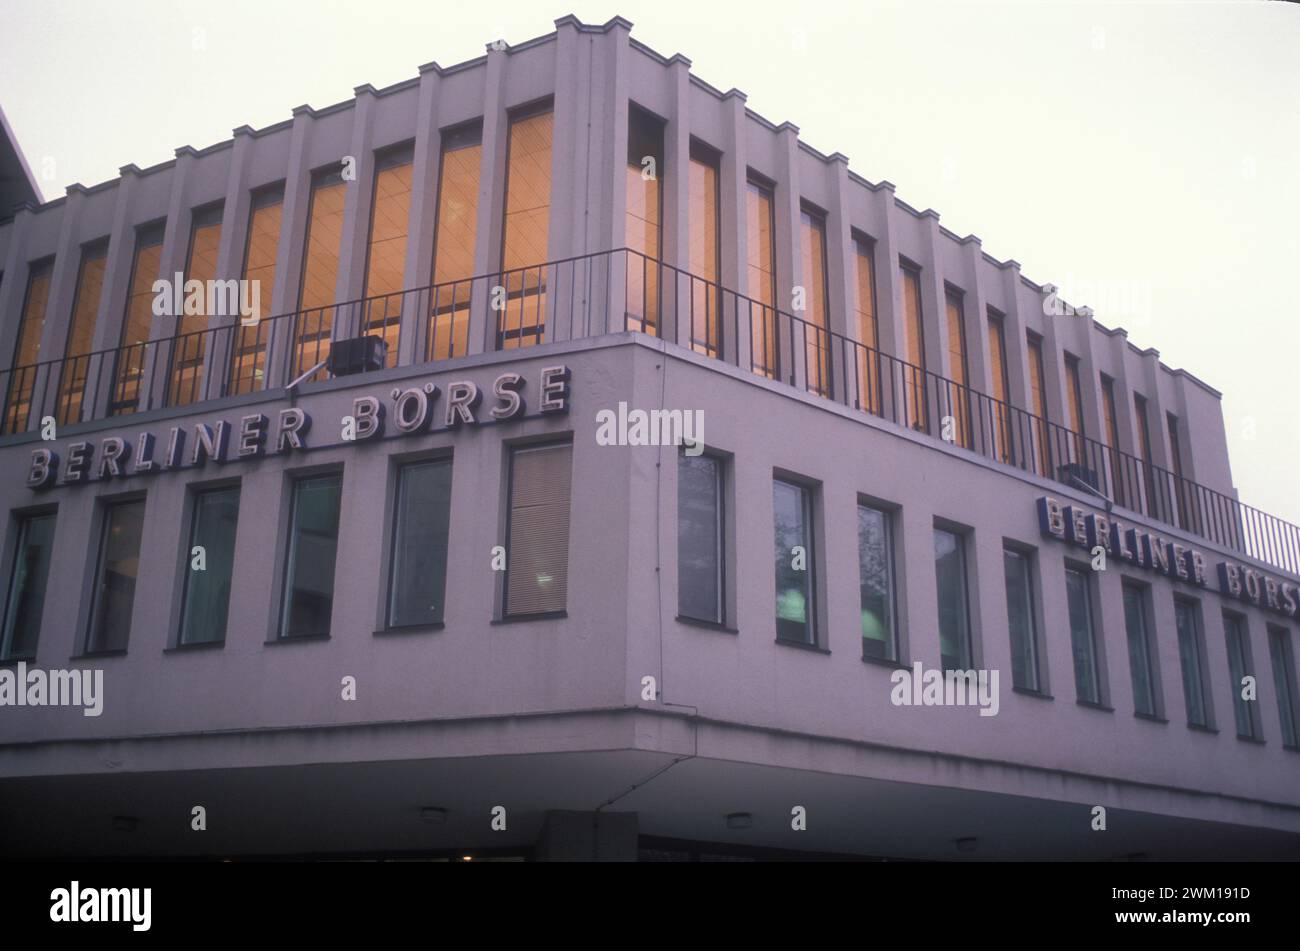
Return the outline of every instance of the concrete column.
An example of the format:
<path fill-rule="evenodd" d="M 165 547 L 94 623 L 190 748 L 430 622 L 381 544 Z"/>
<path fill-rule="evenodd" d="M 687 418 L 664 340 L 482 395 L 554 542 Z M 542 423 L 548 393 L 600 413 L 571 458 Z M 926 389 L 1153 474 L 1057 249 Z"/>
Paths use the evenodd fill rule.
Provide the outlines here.
<path fill-rule="evenodd" d="M 412 172 L 412 192 L 403 284 L 405 288 L 422 288 L 431 285 L 437 208 L 437 191 L 440 173 L 441 139 L 438 122 L 438 99 L 441 71 L 436 63 L 421 65 Z M 428 317 L 432 304 L 431 293 L 419 292 L 404 297 L 399 338 L 398 366 L 422 362 L 427 349 Z"/>
<path fill-rule="evenodd" d="M 277 248 L 277 262 L 271 304 L 271 314 L 278 317 L 268 331 L 268 348 L 265 372 L 267 389 L 282 387 L 292 381 L 290 374 L 297 309 L 299 305 L 307 226 L 311 197 L 312 174 L 308 150 L 316 114 L 310 106 L 302 105 L 294 108 L 283 200 L 281 227 Z"/>
<path fill-rule="evenodd" d="M 842 153 L 831 154 L 826 170 L 830 180 L 831 205 L 825 222 L 828 296 L 827 303 L 827 328 L 833 336 L 826 338 L 832 397 L 841 402 L 851 403 L 857 350 L 847 341 L 856 338 L 855 329 L 857 306 L 856 256 L 850 226 L 848 160 Z"/>
<path fill-rule="evenodd" d="M 176 281 L 176 274 L 184 271 L 190 241 L 191 221 L 188 192 L 188 180 L 197 154 L 191 147 L 185 146 L 176 150 L 159 269 L 159 279 L 169 281 L 169 286 Z M 149 346 L 146 354 L 137 412 L 160 407 L 166 404 L 172 371 L 174 339 L 183 326 L 183 317 L 179 315 L 155 315 L 151 321 Z"/>
<path fill-rule="evenodd" d="M 987 296 L 982 284 L 983 254 L 980 238 L 969 234 L 961 241 L 967 274 L 963 306 L 963 315 L 968 363 L 968 386 L 974 391 L 991 397 L 994 393 L 994 376 L 990 354 Z M 971 409 L 972 443 L 976 450 L 990 456 L 995 455 L 997 435 L 997 415 L 991 403 L 972 394 L 969 401 Z"/>
<path fill-rule="evenodd" d="M 744 94 L 733 88 L 724 95 L 724 105 L 728 112 L 720 171 L 721 213 L 721 276 L 723 288 L 732 288 L 739 295 L 723 302 L 723 315 L 731 319 L 733 332 L 729 338 L 724 336 L 724 358 L 742 368 L 752 368 L 752 344 L 754 333 L 754 321 L 749 302 L 747 227 L 748 203 L 747 193 L 748 173 L 746 154 L 746 115 Z"/>
<path fill-rule="evenodd" d="M 75 300 L 81 256 L 80 244 L 77 240 L 85 190 L 80 184 L 68 186 L 61 219 L 57 246 L 51 277 L 50 293 L 44 317 L 37 359 L 42 363 L 31 381 L 32 386 L 28 430 L 40 429 L 42 416 L 57 416 L 57 395 L 64 367 L 62 363 L 50 363 L 46 361 L 61 361 L 66 353 L 68 334 Z"/>
<path fill-rule="evenodd" d="M 358 302 L 366 292 L 365 286 L 369 230 L 375 180 L 375 161 L 373 135 L 374 89 L 369 84 L 354 88 L 355 102 L 352 114 L 353 122 L 349 151 L 355 162 L 356 179 L 347 182 L 335 299 L 338 304 L 331 330 L 331 339 L 335 341 L 360 336 L 365 316 L 364 302 Z"/>
<path fill-rule="evenodd" d="M 689 275 L 690 159 L 689 60 L 677 54 L 670 63 L 668 81 L 673 94 L 664 141 L 665 167 L 663 181 L 663 253 L 665 262 L 673 268 L 663 273 L 661 282 L 664 316 L 663 337 L 685 347 L 691 346 L 691 279 Z M 724 154 L 720 171 L 719 187 L 726 205 L 727 174 L 735 174 Z M 720 232 L 726 236 L 730 233 L 724 221 L 720 218 Z"/>
<path fill-rule="evenodd" d="M 133 193 L 138 185 L 139 168 L 128 164 L 120 169 L 106 260 L 104 283 L 92 338 L 92 356 L 87 365 L 87 392 L 84 400 L 83 419 L 99 419 L 105 416 L 112 396 L 115 355 L 111 351 L 120 345 L 136 245 L 136 228 L 131 214 Z"/>
<path fill-rule="evenodd" d="M 777 311 L 807 321 L 807 310 L 795 312 L 792 306 L 795 286 L 806 288 L 802 267 L 800 232 L 801 218 L 800 190 L 798 174 L 798 128 L 788 121 L 778 126 L 777 177 L 774 199 L 776 262 Z M 793 323 L 787 318 L 778 318 L 777 337 L 783 381 L 803 390 L 806 386 L 807 341 L 801 323 Z"/>
<path fill-rule="evenodd" d="M 508 48 L 488 46 L 486 54 L 481 161 L 478 191 L 474 274 L 492 276 L 474 283 L 472 290 L 468 344 L 470 353 L 490 352 L 496 349 L 496 332 L 500 313 L 490 308 L 492 289 L 501 283 L 500 271 L 503 227 L 506 156 L 509 130 L 504 98 L 504 76 Z"/>
<path fill-rule="evenodd" d="M 925 367 L 928 372 L 952 379 L 948 348 L 948 325 L 946 303 L 946 288 L 940 260 L 939 243 L 940 239 L 939 214 L 929 208 L 921 213 L 922 224 L 927 237 L 922 246 L 921 277 L 922 317 L 924 332 Z M 953 414 L 955 391 L 926 374 L 921 381 L 924 393 L 923 403 L 927 411 L 929 432 L 935 435 L 942 435 L 942 416 Z"/>
<path fill-rule="evenodd" d="M 245 246 L 248 238 L 251 197 L 248 185 L 248 163 L 252 148 L 251 128 L 244 126 L 234 130 L 224 201 L 216 271 L 216 280 L 242 280 Z M 211 329 L 204 348 L 204 360 L 202 393 L 205 398 L 216 398 L 225 394 L 231 356 L 240 322 L 239 315 L 209 315 L 207 325 Z"/>

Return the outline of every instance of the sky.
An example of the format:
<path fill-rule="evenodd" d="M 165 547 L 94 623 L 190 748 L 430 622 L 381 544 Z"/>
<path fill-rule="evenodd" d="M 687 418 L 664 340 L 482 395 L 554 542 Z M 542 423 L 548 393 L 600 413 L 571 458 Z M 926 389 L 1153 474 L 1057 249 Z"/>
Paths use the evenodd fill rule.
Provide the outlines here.
<path fill-rule="evenodd" d="M 775 122 L 792 121 L 805 142 L 825 153 L 842 152 L 859 175 L 896 184 L 898 197 L 918 209 L 933 208 L 954 233 L 979 235 L 988 254 L 1017 260 L 1030 280 L 1056 284 L 1071 305 L 1090 305 L 1102 324 L 1127 328 L 1132 342 L 1220 389 L 1234 478 L 1243 501 L 1299 524 L 1300 416 L 1294 366 L 1300 341 L 1291 287 L 1300 269 L 1300 3 L 1241 0 L 1129 0 L 1122 2 L 863 0 L 795 3 L 653 0 L 478 2 L 171 0 L 0 0 L 0 102 L 48 200 L 76 181 L 89 186 L 113 178 L 124 163 L 144 167 L 171 159 L 178 146 L 202 147 L 227 139 L 236 125 L 262 127 L 288 118 L 297 104 L 320 107 L 347 100 L 363 82 L 381 87 L 413 77 L 422 63 L 454 64 L 477 56 L 497 37 L 514 44 L 552 31 L 555 18 L 571 13 L 592 24 L 620 15 L 633 23 L 632 36 L 663 54 L 684 53 L 698 77 L 723 90 L 734 86 L 747 94 L 749 108 Z"/>

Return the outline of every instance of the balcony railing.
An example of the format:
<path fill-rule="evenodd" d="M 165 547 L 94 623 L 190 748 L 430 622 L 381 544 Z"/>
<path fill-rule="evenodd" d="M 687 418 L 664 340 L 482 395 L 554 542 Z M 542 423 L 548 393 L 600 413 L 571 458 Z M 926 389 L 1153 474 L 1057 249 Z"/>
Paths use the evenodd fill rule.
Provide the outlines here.
<path fill-rule="evenodd" d="M 1083 486 L 1125 507 L 1300 577 L 1300 527 L 976 390 L 882 352 L 776 307 L 774 301 L 752 298 L 629 249 L 617 249 L 266 318 L 252 325 L 229 324 L 2 371 L 4 406 L 0 432 L 10 434 L 36 428 L 50 415 L 61 425 L 282 387 L 325 360 L 331 339 L 369 334 L 387 341 L 387 366 L 433 363 L 474 352 L 515 349 L 543 342 L 634 331 L 655 335 L 760 376 L 776 380 L 989 458 L 1076 487 Z M 328 376 L 322 368 L 311 379 Z"/>

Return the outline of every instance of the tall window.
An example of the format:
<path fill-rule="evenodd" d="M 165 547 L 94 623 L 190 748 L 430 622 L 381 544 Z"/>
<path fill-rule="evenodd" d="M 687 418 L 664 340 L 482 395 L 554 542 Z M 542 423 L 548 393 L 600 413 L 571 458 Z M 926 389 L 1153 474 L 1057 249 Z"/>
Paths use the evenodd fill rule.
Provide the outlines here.
<path fill-rule="evenodd" d="M 894 551 L 890 513 L 860 503 L 857 510 L 858 518 L 860 613 L 863 657 L 897 662 L 899 655 L 894 606 Z"/>
<path fill-rule="evenodd" d="M 1066 587 L 1074 672 L 1077 697 L 1083 703 L 1102 704 L 1096 634 L 1091 601 L 1091 580 L 1086 571 L 1073 568 L 1066 568 Z"/>
<path fill-rule="evenodd" d="M 1004 551 L 1004 567 L 1014 686 L 1030 691 L 1041 692 L 1042 688 L 1038 650 L 1038 640 L 1033 591 L 1031 557 L 1020 551 L 1006 547 Z"/>
<path fill-rule="evenodd" d="M 1177 506 L 1178 525 L 1185 528 L 1193 527 L 1191 524 L 1189 508 L 1183 469 L 1180 434 L 1178 416 L 1168 412 L 1166 416 L 1169 435 L 1170 461 L 1173 476 L 1175 499 Z"/>
<path fill-rule="evenodd" d="M 855 254 L 855 272 L 857 287 L 857 326 L 859 343 L 858 376 L 854 389 L 860 407 L 870 413 L 880 414 L 880 368 L 878 323 L 876 313 L 873 244 L 869 239 L 854 234 L 853 242 Z"/>
<path fill-rule="evenodd" d="M 429 361 L 465 355 L 468 351 L 469 311 L 474 270 L 481 155 L 481 121 L 443 132 L 439 176 L 434 261 L 434 287 L 426 350 Z"/>
<path fill-rule="evenodd" d="M 159 279 L 164 225 L 157 223 L 138 230 L 127 303 L 119 350 L 115 357 L 114 388 L 109 409 L 111 415 L 132 413 L 141 408 L 139 404 L 152 321 L 152 307 L 155 295 L 152 288 L 155 281 Z"/>
<path fill-rule="evenodd" d="M 1156 487 L 1146 399 L 1138 394 L 1134 394 L 1134 401 L 1139 453 L 1142 463 L 1143 478 L 1146 495 L 1146 513 L 1153 515 L 1158 511 L 1156 493 Z"/>
<path fill-rule="evenodd" d="M 1289 631 L 1279 627 L 1270 627 L 1268 633 L 1270 654 L 1284 747 L 1294 749 L 1299 748 L 1300 719 L 1298 719 L 1296 698 L 1297 694 L 1294 655 Z"/>
<path fill-rule="evenodd" d="M 1177 598 L 1175 602 L 1175 613 L 1183 687 L 1189 725 L 1210 727 L 1208 691 L 1199 605 L 1195 602 Z"/>
<path fill-rule="evenodd" d="M 751 363 L 752 370 L 769 378 L 779 377 L 776 293 L 774 202 L 772 189 L 749 179 L 746 187 L 747 267 L 747 294 L 750 299 L 749 308 Z"/>
<path fill-rule="evenodd" d="M 724 599 L 725 577 L 724 544 L 725 516 L 722 460 L 706 454 L 690 457 L 683 452 L 678 455 L 678 570 L 679 616 L 720 624 L 725 620 Z"/>
<path fill-rule="evenodd" d="M 338 536 L 342 478 L 337 472 L 327 475 L 296 480 L 293 484 L 289 536 L 279 634 L 280 638 L 329 635 L 330 630 Z"/>
<path fill-rule="evenodd" d="M 1052 477 L 1051 452 L 1047 422 L 1049 417 L 1046 396 L 1047 392 L 1044 366 L 1042 338 L 1029 332 L 1027 341 L 1032 409 L 1035 417 L 1034 424 L 1035 439 L 1038 445 L 1038 474 Z"/>
<path fill-rule="evenodd" d="M 512 117 L 509 128 L 505 215 L 502 266 L 506 305 L 499 313 L 498 349 L 512 349 L 541 343 L 545 331 L 547 278 L 545 263 L 547 259 L 551 194 L 553 115 L 547 112 L 520 114 Z"/>
<path fill-rule="evenodd" d="M 1083 463 L 1085 459 L 1085 445 L 1084 441 L 1085 431 L 1083 412 L 1083 401 L 1078 358 L 1068 354 L 1065 357 L 1065 367 L 1070 428 L 1073 434 L 1072 445 L 1073 461 Z"/>
<path fill-rule="evenodd" d="M 1135 710 L 1138 714 L 1154 717 L 1158 715 L 1156 680 L 1154 670 L 1155 657 L 1149 624 L 1149 609 L 1147 588 L 1125 583 L 1123 587 L 1123 599 L 1130 668 Z"/>
<path fill-rule="evenodd" d="M 946 670 L 959 670 L 972 669 L 973 655 L 970 623 L 965 544 L 964 536 L 936 527 L 934 537 L 937 594 L 942 667 Z"/>
<path fill-rule="evenodd" d="M 718 284 L 720 273 L 720 229 L 719 154 L 701 143 L 692 141 L 690 146 L 688 235 L 691 294 L 691 346 L 698 352 L 713 356 L 720 353 L 721 325 Z"/>
<path fill-rule="evenodd" d="M 57 415 L 57 421 L 63 425 L 80 422 L 83 405 L 96 324 L 104 280 L 107 257 L 107 241 L 98 241 L 83 247 L 78 273 L 72 318 L 68 333 L 64 356 L 65 360 L 60 370 Z"/>
<path fill-rule="evenodd" d="M 102 528 L 92 594 L 91 618 L 86 648 L 87 653 L 94 653 L 125 650 L 128 643 L 136 584 L 139 573 L 139 562 L 144 520 L 145 500 L 141 499 L 105 505 L 103 512 Z"/>
<path fill-rule="evenodd" d="M 1106 435 L 1111 475 L 1109 482 L 1114 499 L 1117 504 L 1125 505 L 1124 473 L 1120 451 L 1117 411 L 1114 390 L 1114 380 L 1103 374 L 1101 378 L 1101 388 L 1106 430 Z"/>
<path fill-rule="evenodd" d="M 445 582 L 447 565 L 452 469 L 450 459 L 407 464 L 398 469 L 396 506 L 394 511 L 392 557 L 386 627 L 395 628 L 442 623 L 444 618 Z"/>
<path fill-rule="evenodd" d="M 830 395 L 830 342 L 828 334 L 828 294 L 826 254 L 825 217 L 818 212 L 805 209 L 801 212 L 801 238 L 802 272 L 805 289 L 805 311 L 798 315 L 806 322 L 803 328 L 806 339 L 806 352 L 805 369 L 808 390 L 824 396 Z"/>
<path fill-rule="evenodd" d="M 988 327 L 991 371 L 995 402 L 993 409 L 997 459 L 1005 463 L 1012 463 L 1014 459 L 1012 439 L 1009 378 L 1003 317 L 990 308 L 988 314 Z"/>
<path fill-rule="evenodd" d="M 243 279 L 256 287 L 261 310 L 257 324 L 245 325 L 241 322 L 233 332 L 233 348 L 229 371 L 228 394 L 240 394 L 257 391 L 265 385 L 265 358 L 268 335 L 272 324 L 260 319 L 267 316 L 274 290 L 283 207 L 283 189 L 278 187 L 263 190 L 253 195 L 243 270 Z"/>
<path fill-rule="evenodd" d="M 507 530 L 507 560 L 504 612 L 505 616 L 522 616 L 560 612 L 566 609 L 572 464 L 572 445 L 566 443 L 513 448 L 510 458 L 509 515 Z"/>
<path fill-rule="evenodd" d="M 53 258 L 31 265 L 23 309 L 21 313 L 5 408 L 4 433 L 20 432 L 27 427 L 36 378 L 40 344 L 50 292 L 53 263 Z"/>
<path fill-rule="evenodd" d="M 211 315 L 206 313 L 206 303 L 199 315 L 176 315 L 174 325 L 177 335 L 171 355 L 172 369 L 168 397 L 168 406 L 188 405 L 202 398 L 202 382 L 206 335 Z M 217 257 L 220 240 L 222 210 L 219 204 L 194 212 L 185 270 L 186 281 L 193 280 L 201 282 L 205 290 L 217 275 Z"/>
<path fill-rule="evenodd" d="M 189 549 L 182 555 L 187 562 L 178 643 L 182 645 L 223 642 L 226 635 L 232 579 L 240 494 L 238 485 L 197 492 L 193 500 Z"/>
<path fill-rule="evenodd" d="M 371 217 L 366 276 L 364 290 L 363 333 L 384 338 L 387 347 L 386 366 L 393 367 L 397 364 L 404 281 L 404 273 L 411 197 L 413 152 L 410 146 L 387 151 L 377 156 Z"/>
<path fill-rule="evenodd" d="M 626 269 L 626 328 L 657 335 L 659 324 L 659 263 L 662 259 L 662 199 L 665 170 L 663 122 L 645 111 L 634 106 L 629 110 L 628 131 L 628 150 L 626 172 L 626 215 L 625 242 L 628 249 Z"/>
<path fill-rule="evenodd" d="M 341 176 L 341 169 L 316 173 L 313 177 L 308 219 L 299 309 L 296 319 L 294 361 L 290 377 L 296 378 L 327 358 L 333 322 L 347 185 Z M 322 371 L 314 375 L 312 379 L 323 379 Z"/>
<path fill-rule="evenodd" d="M 0 646 L 0 660 L 35 659 L 41 626 L 54 540 L 55 516 L 52 512 L 22 516 L 17 519 L 17 536 L 4 616 L 2 642 Z"/>
<path fill-rule="evenodd" d="M 776 626 L 778 639 L 811 645 L 816 644 L 815 574 L 812 527 L 813 523 L 812 490 L 805 486 L 777 479 L 773 482 L 776 598 Z"/>
<path fill-rule="evenodd" d="M 1247 676 L 1254 678 L 1254 666 L 1251 653 L 1248 633 L 1245 619 L 1240 615 L 1224 613 L 1223 618 L 1224 622 L 1235 723 L 1238 736 L 1251 739 L 1260 739 L 1260 728 L 1257 703 L 1243 697 L 1244 686 L 1243 682 Z"/>
<path fill-rule="evenodd" d="M 969 378 L 962 294 L 949 289 L 945 296 L 949 363 L 949 375 L 955 386 L 948 387 L 948 409 L 954 418 L 954 436 L 956 444 L 968 448 L 972 447 L 970 409 Z"/>
<path fill-rule="evenodd" d="M 903 394 L 907 425 L 913 429 L 928 432 L 928 409 L 926 403 L 925 348 L 920 271 L 905 264 L 900 267 L 902 291 L 906 357 L 907 365 L 902 367 L 903 379 Z"/>

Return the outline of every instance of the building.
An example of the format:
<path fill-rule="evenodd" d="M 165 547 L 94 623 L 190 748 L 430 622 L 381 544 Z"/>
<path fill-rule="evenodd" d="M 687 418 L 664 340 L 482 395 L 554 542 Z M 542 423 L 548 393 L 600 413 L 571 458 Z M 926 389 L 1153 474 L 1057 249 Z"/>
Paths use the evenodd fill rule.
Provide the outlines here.
<path fill-rule="evenodd" d="M 8 854 L 77 856 L 379 856 L 641 859 L 828 855 L 899 859 L 1300 857 L 1295 648 L 1300 531 L 1237 500 L 1217 391 L 1082 313 L 1054 313 L 1050 291 L 848 167 L 748 109 L 741 91 L 721 92 L 633 39 L 624 19 L 593 27 L 566 16 L 551 34 L 377 90 L 197 149 L 41 205 L 21 204 L 0 225 L 0 354 L 4 354 L 0 573 L 6 582 L 0 697 L 0 837 Z M 980 707 L 930 703 L 928 671 L 975 671 Z"/>

